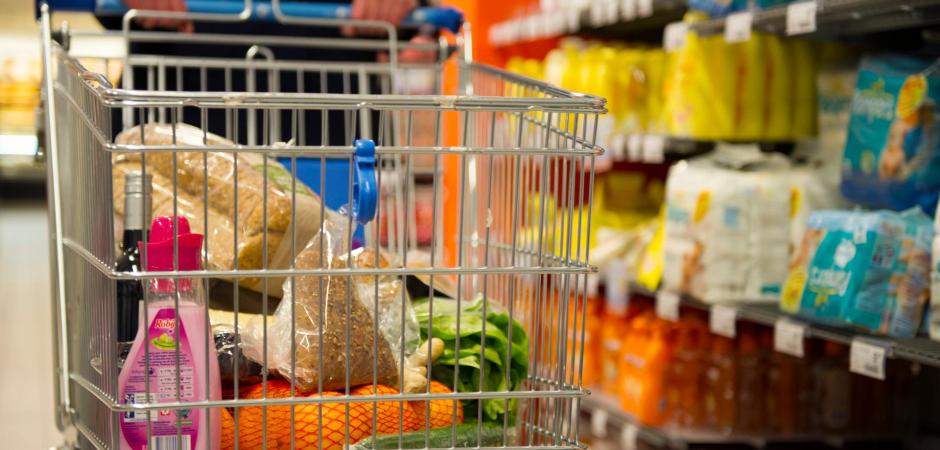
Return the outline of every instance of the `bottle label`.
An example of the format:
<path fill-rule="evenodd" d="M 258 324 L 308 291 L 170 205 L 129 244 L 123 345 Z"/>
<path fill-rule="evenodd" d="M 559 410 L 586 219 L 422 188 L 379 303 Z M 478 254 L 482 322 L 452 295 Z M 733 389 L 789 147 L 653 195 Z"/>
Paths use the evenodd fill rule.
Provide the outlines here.
<path fill-rule="evenodd" d="M 196 401 L 195 362 L 183 324 L 172 308 L 164 308 L 156 312 L 149 326 L 146 344 L 149 348 L 149 376 L 147 376 L 146 355 L 141 349 L 135 360 L 125 362 L 131 371 L 120 393 L 121 403 L 159 403 Z M 195 449 L 201 411 L 185 409 L 150 410 L 151 443 L 147 443 L 148 411 L 122 412 L 120 428 L 124 439 L 131 450 Z M 177 354 L 179 363 L 179 372 L 177 376 Z M 149 394 L 147 388 L 147 378 L 149 378 Z"/>

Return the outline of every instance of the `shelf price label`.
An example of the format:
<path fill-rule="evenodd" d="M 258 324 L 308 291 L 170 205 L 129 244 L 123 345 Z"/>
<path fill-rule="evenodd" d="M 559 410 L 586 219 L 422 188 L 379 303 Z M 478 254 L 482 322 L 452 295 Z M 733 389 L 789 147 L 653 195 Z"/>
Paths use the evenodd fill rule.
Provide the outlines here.
<path fill-rule="evenodd" d="M 621 448 L 624 450 L 637 450 L 638 446 L 638 439 L 639 429 L 634 423 L 627 423 L 622 427 L 620 438 Z"/>
<path fill-rule="evenodd" d="M 620 12 L 621 18 L 626 21 L 631 21 L 635 19 L 637 15 L 637 0 L 621 0 Z"/>
<path fill-rule="evenodd" d="M 637 0 L 637 15 L 642 18 L 649 17 L 653 15 L 653 0 Z"/>
<path fill-rule="evenodd" d="M 776 320 L 774 327 L 774 347 L 776 351 L 800 358 L 804 357 L 804 340 L 806 332 L 806 325 L 784 318 Z"/>
<path fill-rule="evenodd" d="M 786 17 L 786 35 L 794 35 L 810 33 L 816 31 L 817 2 L 815 0 L 788 4 L 787 8 Z"/>
<path fill-rule="evenodd" d="M 850 350 L 850 359 L 849 364 L 851 372 L 863 375 L 880 380 L 885 380 L 885 370 L 886 348 L 882 346 L 870 343 L 860 339 L 854 338 L 851 343 Z"/>
<path fill-rule="evenodd" d="M 684 47 L 689 24 L 685 22 L 675 22 L 667 25 L 664 30 L 663 44 L 664 48 L 667 52 L 678 50 Z"/>
<path fill-rule="evenodd" d="M 607 431 L 608 413 L 604 410 L 596 407 L 591 414 L 591 431 L 593 436 L 599 438 L 603 438 L 607 436 Z"/>
<path fill-rule="evenodd" d="M 726 19 L 724 33 L 725 42 L 732 43 L 745 42 L 751 39 L 753 16 L 751 12 L 741 12 L 729 15 Z"/>
<path fill-rule="evenodd" d="M 709 320 L 709 326 L 712 333 L 729 338 L 735 338 L 736 334 L 736 317 L 737 311 L 734 307 L 723 305 L 712 305 Z"/>
<path fill-rule="evenodd" d="M 679 295 L 673 292 L 665 291 L 657 291 L 656 298 L 656 303 L 655 307 L 657 316 L 663 319 L 675 322 L 679 320 L 680 299 Z"/>

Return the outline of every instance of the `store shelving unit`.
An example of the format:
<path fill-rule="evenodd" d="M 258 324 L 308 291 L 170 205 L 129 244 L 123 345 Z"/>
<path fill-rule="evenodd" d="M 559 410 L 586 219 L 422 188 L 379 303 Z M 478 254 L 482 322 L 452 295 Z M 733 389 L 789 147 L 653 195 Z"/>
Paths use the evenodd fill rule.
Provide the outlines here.
<path fill-rule="evenodd" d="M 895 446 L 903 438 L 893 435 L 827 435 L 823 434 L 769 435 L 733 433 L 723 433 L 705 430 L 683 430 L 673 426 L 655 427 L 642 425 L 633 417 L 623 411 L 616 399 L 604 394 L 594 393 L 582 400 L 582 412 L 587 416 L 592 435 L 600 431 L 605 435 L 595 437 L 619 439 L 621 447 L 626 449 L 639 447 L 639 442 L 649 447 L 660 449 L 683 450 L 705 446 L 712 447 L 752 448 L 759 449 L 768 447 L 809 445 L 814 444 L 835 447 L 841 447 L 849 443 L 883 444 L 887 447 Z"/>
<path fill-rule="evenodd" d="M 816 2 L 815 32 L 809 34 L 824 37 L 854 36 L 885 31 L 927 26 L 940 23 L 940 0 L 911 0 L 895 1 L 873 0 L 820 0 Z M 781 6 L 753 12 L 752 29 L 769 33 L 786 34 L 787 6 Z M 691 29 L 702 34 L 713 34 L 722 32 L 727 22 L 725 17 L 692 24 Z"/>
<path fill-rule="evenodd" d="M 786 319 L 806 326 L 805 338 L 811 338 L 835 342 L 849 346 L 855 339 L 862 339 L 868 342 L 886 348 L 886 357 L 909 361 L 940 368 L 940 342 L 921 337 L 904 340 L 880 336 L 875 336 L 849 329 L 839 328 L 809 322 L 781 311 L 776 303 L 771 304 L 739 303 L 724 303 L 720 305 L 734 307 L 737 320 L 773 327 L 779 320 Z M 680 306 L 711 312 L 712 305 L 688 296 L 680 296 Z M 630 292 L 636 295 L 653 299 L 657 299 L 657 294 L 640 286 L 632 286 Z"/>

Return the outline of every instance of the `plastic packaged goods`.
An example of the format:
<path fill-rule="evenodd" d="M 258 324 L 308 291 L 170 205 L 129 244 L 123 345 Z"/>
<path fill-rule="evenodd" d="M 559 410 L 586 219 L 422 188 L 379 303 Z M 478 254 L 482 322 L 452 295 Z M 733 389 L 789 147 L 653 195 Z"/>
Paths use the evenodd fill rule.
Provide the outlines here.
<path fill-rule="evenodd" d="M 733 96 L 728 90 L 730 71 L 723 38 L 719 36 L 702 37 L 695 33 L 687 33 L 685 44 L 682 48 L 671 53 L 669 58 L 674 58 L 666 74 L 667 82 L 665 90 L 665 117 L 668 133 L 675 136 L 705 139 L 720 139 L 732 136 Z"/>
<path fill-rule="evenodd" d="M 929 293 L 930 247 L 934 233 L 932 221 L 919 210 L 914 209 L 901 213 L 883 211 L 871 212 L 823 211 L 811 214 L 802 243 L 791 261 L 791 268 L 781 300 L 781 308 L 810 319 L 829 323 L 856 326 L 871 332 L 901 338 L 913 338 L 917 331 Z"/>
<path fill-rule="evenodd" d="M 264 236 L 267 232 L 267 269 L 281 269 L 288 268 L 295 255 L 291 254 L 291 233 L 296 231 L 296 242 L 305 243 L 315 234 L 321 221 L 321 203 L 319 197 L 301 183 L 297 183 L 296 205 L 292 205 L 292 183 L 290 174 L 273 159 L 267 163 L 267 183 L 265 187 L 265 158 L 258 154 L 224 152 L 177 151 L 148 153 L 146 159 L 147 174 L 153 175 L 152 215 L 156 216 L 176 213 L 187 218 L 195 230 L 202 231 L 207 223 L 206 247 L 207 269 L 225 270 L 240 269 L 259 269 L 263 268 Z M 141 145 L 142 140 L 146 145 L 215 146 L 230 149 L 234 144 L 230 141 L 186 124 L 177 124 L 174 130 L 171 124 L 148 124 L 142 129 L 138 126 L 122 131 L 114 140 L 121 145 Z M 141 170 L 141 153 L 122 153 L 114 157 L 112 173 L 115 214 L 123 216 L 123 177 L 131 170 Z M 244 277 L 239 284 L 256 291 L 262 291 L 262 279 Z M 271 279 L 267 287 L 269 295 L 280 297 L 283 279 Z M 175 157 L 177 189 L 173 189 Z M 267 213 L 264 208 L 265 189 L 267 193 Z M 335 213 L 324 210 L 327 216 Z M 234 181 L 237 175 L 237 190 Z"/>
<path fill-rule="evenodd" d="M 937 104 L 940 99 L 940 77 L 937 73 L 935 61 L 907 56 L 881 55 L 865 57 L 862 62 L 852 103 L 852 111 L 844 153 L 842 191 L 846 197 L 867 207 L 902 210 L 918 205 L 932 215 L 937 201 L 937 192 L 940 188 L 940 123 Z"/>
<path fill-rule="evenodd" d="M 764 131 L 763 137 L 768 140 L 784 140 L 792 136 L 792 131 L 794 88 L 793 64 L 791 47 L 786 39 L 775 35 L 766 35 L 764 48 L 766 53 L 764 70 L 766 81 L 766 88 L 767 96 L 764 105 L 763 123 Z"/>
<path fill-rule="evenodd" d="M 816 78 L 817 90 L 817 99 L 818 145 L 814 153 L 807 155 L 822 166 L 826 174 L 826 179 L 837 180 L 841 178 L 841 167 L 847 131 L 850 117 L 853 92 L 856 81 L 858 62 L 845 48 L 835 45 L 825 45 L 820 51 L 820 68 Z"/>
<path fill-rule="evenodd" d="M 328 276 L 307 275 L 285 281 L 283 298 L 265 332 L 260 320 L 249 321 L 243 336 L 246 356 L 261 362 L 266 343 L 268 366 L 286 378 L 296 377 L 297 387 L 301 392 L 316 392 L 320 388 L 329 390 L 375 382 L 398 387 L 402 353 L 407 356 L 414 352 L 420 338 L 415 317 L 401 278 L 392 275 Z M 345 224 L 327 220 L 322 229 L 297 256 L 294 264 L 297 269 L 385 268 L 392 265 L 386 255 L 362 248 L 350 251 L 346 239 Z"/>
<path fill-rule="evenodd" d="M 930 302 L 929 309 L 927 313 L 929 326 L 928 329 L 931 339 L 940 340 L 940 208 L 938 208 L 937 215 L 934 220 L 934 225 L 935 233 L 932 244 L 930 279 Z"/>
<path fill-rule="evenodd" d="M 762 117 L 766 93 L 766 78 L 761 68 L 765 66 L 764 55 L 764 46 L 765 36 L 759 33 L 753 33 L 751 39 L 741 43 L 729 44 L 728 47 L 734 67 L 734 82 L 736 89 L 733 123 L 735 137 L 744 140 L 757 140 L 761 138 L 763 131 Z"/>
<path fill-rule="evenodd" d="M 777 155 L 764 155 L 749 147 L 723 146 L 715 154 L 676 164 L 671 169 L 667 184 L 664 242 L 663 287 L 671 291 L 686 293 L 708 302 L 730 301 L 775 301 L 786 276 L 786 265 L 790 244 L 791 186 L 787 170 L 789 166 L 785 159 Z"/>
<path fill-rule="evenodd" d="M 793 106 L 792 127 L 790 133 L 791 138 L 808 138 L 817 136 L 817 94 L 816 81 L 818 60 L 816 52 L 816 43 L 805 39 L 790 39 L 789 44 L 792 54 L 791 69 L 793 77 L 793 96 L 790 100 Z"/>

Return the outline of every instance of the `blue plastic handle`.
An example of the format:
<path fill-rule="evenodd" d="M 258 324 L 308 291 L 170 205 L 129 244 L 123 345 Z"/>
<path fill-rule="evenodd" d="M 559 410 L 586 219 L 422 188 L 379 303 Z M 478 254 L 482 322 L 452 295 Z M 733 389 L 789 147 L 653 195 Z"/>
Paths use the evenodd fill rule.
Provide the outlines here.
<path fill-rule="evenodd" d="M 378 191 L 375 169 L 375 145 L 372 140 L 361 139 L 355 141 L 354 148 L 355 148 L 353 160 L 354 164 L 354 175 L 352 195 L 352 211 L 356 221 L 362 224 L 366 224 L 374 219 L 377 211 Z"/>
<path fill-rule="evenodd" d="M 449 7 L 431 7 L 429 8 L 417 8 L 403 21 L 403 25 L 428 25 L 449 30 L 457 34 L 463 22 L 463 14 L 459 10 Z M 307 18 L 338 19 L 349 19 L 351 15 L 351 6 L 346 4 L 312 3 L 288 1 L 282 1 L 280 5 L 281 11 L 287 16 Z M 99 14 L 122 14 L 128 11 L 122 0 L 46 0 L 52 11 L 87 11 Z M 188 11 L 196 13 L 239 14 L 244 8 L 244 2 L 240 0 L 186 0 Z M 252 0 L 252 20 L 267 22 L 276 22 L 270 0 Z"/>

